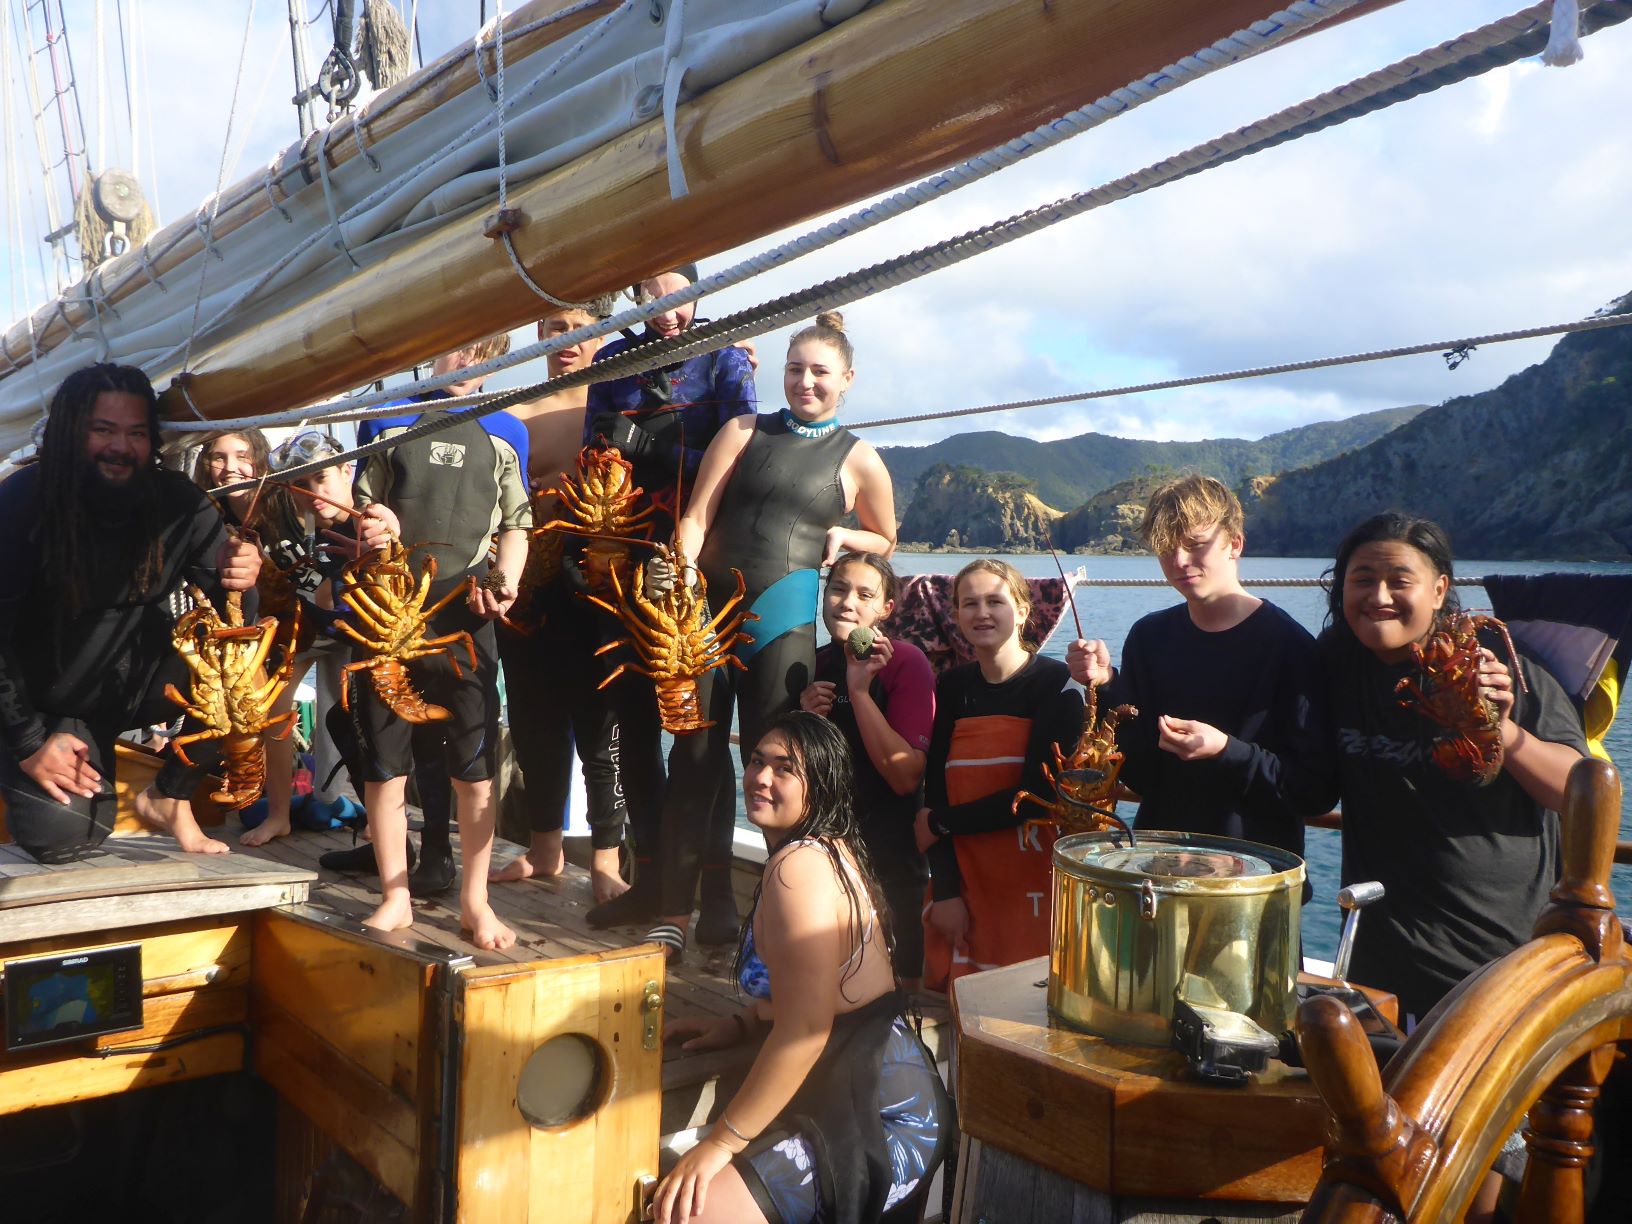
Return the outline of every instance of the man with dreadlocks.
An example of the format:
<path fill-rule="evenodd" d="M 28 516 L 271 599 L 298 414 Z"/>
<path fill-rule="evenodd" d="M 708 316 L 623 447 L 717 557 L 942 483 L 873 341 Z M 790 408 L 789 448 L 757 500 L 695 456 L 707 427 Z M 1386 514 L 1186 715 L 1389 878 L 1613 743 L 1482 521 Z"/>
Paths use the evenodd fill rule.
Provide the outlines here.
<path fill-rule="evenodd" d="M 8 575 L 0 603 L 0 783 L 11 834 L 19 846 L 41 862 L 67 862 L 99 846 L 114 824 L 113 741 L 121 731 L 174 717 L 176 707 L 161 695 L 165 680 L 181 680 L 183 671 L 171 645 L 166 599 L 185 581 L 210 593 L 253 588 L 261 562 L 256 545 L 229 537 L 216 506 L 184 476 L 158 467 L 158 402 L 146 374 L 133 367 L 100 363 L 75 372 L 62 383 L 52 401 L 39 459 L 0 485 L 0 571 Z M 193 852 L 225 853 L 227 846 L 202 834 L 181 792 L 192 771 L 170 770 L 137 803 L 137 814 Z"/>

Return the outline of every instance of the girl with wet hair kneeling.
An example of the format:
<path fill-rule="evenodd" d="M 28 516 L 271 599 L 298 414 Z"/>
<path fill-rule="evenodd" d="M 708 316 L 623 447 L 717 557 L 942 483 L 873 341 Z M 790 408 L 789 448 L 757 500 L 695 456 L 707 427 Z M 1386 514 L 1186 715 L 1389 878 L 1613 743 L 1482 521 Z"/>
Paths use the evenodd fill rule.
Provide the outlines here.
<path fill-rule="evenodd" d="M 893 1209 L 913 1220 L 942 1154 L 947 1126 L 944 1092 L 930 1056 L 904 1016 L 905 1002 L 891 969 L 888 927 L 869 862 L 856 832 L 849 750 L 839 730 L 816 714 L 800 711 L 775 718 L 750 755 L 743 782 L 746 817 L 765 834 L 769 857 L 741 936 L 734 972 L 750 1005 L 733 1016 L 682 1020 L 669 1024 L 667 1038 L 692 1051 L 723 1048 L 765 1035 L 745 1081 L 695 1148 L 685 1154 L 657 1190 L 656 1219 L 662 1224 L 684 1221 L 874 1221 Z"/>

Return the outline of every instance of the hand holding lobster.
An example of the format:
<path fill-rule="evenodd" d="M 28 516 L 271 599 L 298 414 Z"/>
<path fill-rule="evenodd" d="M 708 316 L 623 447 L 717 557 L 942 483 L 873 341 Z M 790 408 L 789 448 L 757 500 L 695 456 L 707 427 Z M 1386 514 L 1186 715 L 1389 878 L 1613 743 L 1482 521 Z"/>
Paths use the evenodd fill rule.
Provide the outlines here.
<path fill-rule="evenodd" d="M 1504 623 L 1491 616 L 1460 613 L 1442 619 L 1424 644 L 1413 643 L 1409 650 L 1419 672 L 1402 678 L 1395 687 L 1402 707 L 1414 710 L 1443 729 L 1430 746 L 1430 760 L 1452 779 L 1487 784 L 1499 774 L 1504 763 L 1503 722 L 1509 721 L 1515 699 L 1512 689 L 1513 674 L 1477 638 L 1479 628 L 1497 629 L 1505 642 L 1521 687 L 1525 687 L 1518 657 Z"/>

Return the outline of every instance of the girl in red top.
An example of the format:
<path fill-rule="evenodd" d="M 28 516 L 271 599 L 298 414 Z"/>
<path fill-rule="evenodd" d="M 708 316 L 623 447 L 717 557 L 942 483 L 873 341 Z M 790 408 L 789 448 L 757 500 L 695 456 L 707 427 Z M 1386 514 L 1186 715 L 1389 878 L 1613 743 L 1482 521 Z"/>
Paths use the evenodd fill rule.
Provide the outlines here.
<path fill-rule="evenodd" d="M 1052 760 L 1054 746 L 1069 753 L 1081 731 L 1083 700 L 1064 663 L 1034 655 L 1020 637 L 1031 608 L 1025 579 L 1010 564 L 983 558 L 967 565 L 955 578 L 953 596 L 957 626 L 976 653 L 976 662 L 948 670 L 937 682 L 935 720 L 928 755 L 925 803 L 916 820 L 917 840 L 929 858 L 933 900 L 927 911 L 925 985 L 943 991 L 960 975 L 1044 955 L 1048 950 L 1052 835 L 1012 813 L 1017 791 L 1050 792 L 1041 767 Z"/>

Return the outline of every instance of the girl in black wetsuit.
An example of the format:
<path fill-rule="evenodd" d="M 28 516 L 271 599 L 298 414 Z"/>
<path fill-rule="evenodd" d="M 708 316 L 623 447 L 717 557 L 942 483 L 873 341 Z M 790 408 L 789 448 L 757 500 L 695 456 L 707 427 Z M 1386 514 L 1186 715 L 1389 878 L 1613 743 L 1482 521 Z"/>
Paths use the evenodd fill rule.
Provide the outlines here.
<path fill-rule="evenodd" d="M 818 570 L 848 550 L 888 555 L 894 548 L 895 520 L 892 481 L 876 451 L 838 424 L 839 406 L 854 377 L 853 350 L 838 312 L 827 312 L 791 339 L 784 371 L 785 408 L 777 412 L 732 418 L 709 445 L 675 539 L 684 556 L 694 560 L 718 602 L 735 590 L 733 569 L 742 572 L 747 588 L 745 602 L 760 619 L 747 627 L 754 641 L 735 652 L 748 671 L 722 668 L 702 678 L 701 691 L 713 728 L 677 738 L 670 760 L 671 777 L 663 816 L 664 864 L 660 925 L 649 936 L 677 953 L 684 946 L 705 843 L 729 845 L 731 812 L 725 809 L 710 819 L 720 787 L 731 788 L 729 741 L 733 703 L 737 704 L 744 757 L 773 717 L 797 707 L 800 694 L 813 678 L 816 618 L 819 596 Z M 837 525 L 853 509 L 860 523 L 856 530 Z"/>

